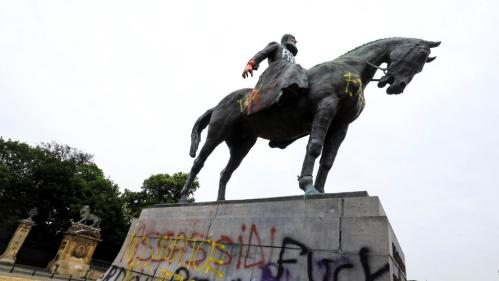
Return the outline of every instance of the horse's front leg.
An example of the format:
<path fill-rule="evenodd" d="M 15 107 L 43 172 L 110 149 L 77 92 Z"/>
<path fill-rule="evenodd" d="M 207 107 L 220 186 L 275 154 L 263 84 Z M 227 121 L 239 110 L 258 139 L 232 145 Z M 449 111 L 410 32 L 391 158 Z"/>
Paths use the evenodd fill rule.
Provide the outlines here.
<path fill-rule="evenodd" d="M 324 193 L 324 188 L 328 173 L 331 168 L 333 164 L 339 148 L 346 135 L 348 128 L 348 123 L 344 122 L 338 123 L 334 122 L 329 129 L 324 142 L 324 146 L 322 152 L 319 169 L 316 176 L 315 183 L 315 187 L 319 192 Z"/>
<path fill-rule="evenodd" d="M 330 95 L 319 102 L 314 118 L 310 135 L 306 150 L 306 153 L 302 168 L 301 174 L 299 178 L 299 187 L 304 191 L 306 195 L 319 193 L 313 185 L 313 179 L 312 175 L 314 167 L 315 161 L 321 153 L 325 138 L 329 127 L 336 113 L 337 109 L 338 100 L 336 96 Z"/>

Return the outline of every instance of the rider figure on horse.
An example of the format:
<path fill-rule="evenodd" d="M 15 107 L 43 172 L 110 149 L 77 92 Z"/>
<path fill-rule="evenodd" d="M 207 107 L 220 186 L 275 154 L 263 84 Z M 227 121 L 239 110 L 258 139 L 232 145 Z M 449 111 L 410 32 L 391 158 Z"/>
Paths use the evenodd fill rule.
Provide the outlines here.
<path fill-rule="evenodd" d="M 241 105 L 241 110 L 246 109 L 247 115 L 266 108 L 280 101 L 299 94 L 303 92 L 308 88 L 308 84 L 306 72 L 299 64 L 295 64 L 295 57 L 298 52 L 296 45 L 297 42 L 294 36 L 290 34 L 285 34 L 282 38 L 280 44 L 276 42 L 271 42 L 262 50 L 253 56 L 247 64 L 242 74 L 243 78 L 249 77 L 250 73 L 253 77 L 253 70 L 257 70 L 260 64 L 264 59 L 268 59 L 269 66 L 262 74 L 252 92 L 247 96 L 245 101 Z"/>

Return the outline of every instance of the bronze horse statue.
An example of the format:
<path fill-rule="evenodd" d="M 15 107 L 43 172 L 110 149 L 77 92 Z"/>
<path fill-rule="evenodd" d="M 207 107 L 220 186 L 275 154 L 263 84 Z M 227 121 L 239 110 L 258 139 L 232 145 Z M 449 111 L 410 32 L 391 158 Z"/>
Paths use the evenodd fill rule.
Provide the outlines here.
<path fill-rule="evenodd" d="M 247 88 L 235 91 L 223 98 L 217 105 L 206 112 L 195 122 L 192 132 L 190 155 L 195 158 L 200 139 L 201 131 L 209 125 L 206 141 L 194 162 L 188 178 L 182 190 L 182 196 L 185 200 L 193 181 L 203 166 L 205 161 L 216 146 L 225 141 L 230 151 L 230 158 L 227 165 L 221 172 L 218 194 L 218 200 L 225 200 L 226 185 L 232 174 L 255 143 L 258 137 L 270 140 L 270 147 L 283 148 L 303 136 L 310 135 L 299 180 L 299 187 L 307 194 L 323 193 L 327 175 L 333 164 L 339 147 L 346 135 L 349 124 L 359 116 L 365 105 L 364 90 L 379 68 L 385 73 L 378 81 L 379 88 L 389 85 L 385 91 L 389 94 L 401 94 L 417 72 L 421 72 L 425 63 L 432 61 L 436 57 L 429 57 L 432 48 L 439 46 L 440 42 L 427 41 L 413 38 L 388 38 L 367 43 L 348 52 L 334 60 L 319 64 L 307 70 L 309 87 L 307 93 L 294 96 L 284 93 L 289 97 L 265 109 L 249 115 L 242 109 L 241 104 L 251 93 L 252 89 Z M 312 175 L 315 161 L 321 155 L 320 164 L 314 184 Z M 387 63 L 387 69 L 380 68 L 382 63 Z"/>

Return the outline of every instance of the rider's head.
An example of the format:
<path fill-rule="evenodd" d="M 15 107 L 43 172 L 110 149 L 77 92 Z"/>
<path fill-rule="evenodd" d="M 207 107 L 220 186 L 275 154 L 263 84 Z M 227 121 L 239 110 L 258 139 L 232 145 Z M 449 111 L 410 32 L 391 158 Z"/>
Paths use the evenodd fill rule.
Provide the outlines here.
<path fill-rule="evenodd" d="M 281 44 L 285 46 L 291 53 L 296 56 L 298 51 L 296 44 L 297 42 L 294 36 L 290 34 L 286 34 L 282 36 L 281 40 Z"/>

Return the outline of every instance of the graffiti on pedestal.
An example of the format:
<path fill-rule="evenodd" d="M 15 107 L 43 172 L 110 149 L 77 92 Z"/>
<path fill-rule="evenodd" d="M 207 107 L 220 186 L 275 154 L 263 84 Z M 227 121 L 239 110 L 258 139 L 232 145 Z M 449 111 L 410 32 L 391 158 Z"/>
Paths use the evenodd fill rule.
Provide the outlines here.
<path fill-rule="evenodd" d="M 101 281 L 214 281 L 218 280 L 239 281 L 290 281 L 297 280 L 320 281 L 337 281 L 341 275 L 353 270 L 361 271 L 365 281 L 373 281 L 390 271 L 388 262 L 377 269 L 370 264 L 370 251 L 367 247 L 363 247 L 354 254 L 336 253 L 311 249 L 303 242 L 286 235 L 277 241 L 277 231 L 275 227 L 261 230 L 254 224 L 248 225 L 242 224 L 240 234 L 232 237 L 227 234 L 221 234 L 214 238 L 207 233 L 196 232 L 148 231 L 142 226 L 130 236 L 122 254 L 104 276 Z"/>

